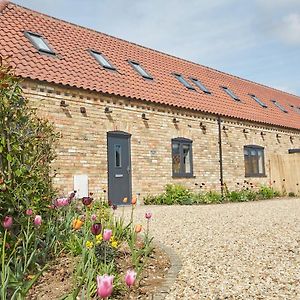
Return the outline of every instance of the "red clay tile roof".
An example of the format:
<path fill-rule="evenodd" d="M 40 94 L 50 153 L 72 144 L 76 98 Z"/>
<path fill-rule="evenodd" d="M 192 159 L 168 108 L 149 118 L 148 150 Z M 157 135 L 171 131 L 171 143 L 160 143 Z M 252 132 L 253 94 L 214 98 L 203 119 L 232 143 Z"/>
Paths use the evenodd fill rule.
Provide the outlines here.
<path fill-rule="evenodd" d="M 10 3 L 0 13 L 0 55 L 13 55 L 12 61 L 16 66 L 17 75 L 26 78 L 64 85 L 133 98 L 230 117 L 286 127 L 300 129 L 300 114 L 293 110 L 290 106 L 300 107 L 300 97 L 283 92 L 190 62 L 113 37 L 38 13 L 14 4 Z M 56 57 L 49 55 L 41 54 L 24 35 L 24 31 L 29 31 L 40 34 L 49 44 L 52 49 L 57 53 Z M 212 93 L 211 95 L 203 93 L 189 80 L 190 84 L 195 87 L 196 91 L 190 90 L 183 86 L 171 73 L 181 73 L 185 78 L 194 77 L 201 81 Z M 89 53 L 88 48 L 102 53 L 117 68 L 117 72 L 104 69 L 98 63 Z M 128 60 L 138 61 L 146 71 L 153 76 L 154 80 L 148 80 L 141 77 L 129 64 Z M 242 102 L 236 102 L 223 91 L 220 86 L 230 87 Z M 248 93 L 253 94 L 269 106 L 264 109 L 250 97 Z M 270 100 L 277 100 L 289 113 L 282 113 Z"/>

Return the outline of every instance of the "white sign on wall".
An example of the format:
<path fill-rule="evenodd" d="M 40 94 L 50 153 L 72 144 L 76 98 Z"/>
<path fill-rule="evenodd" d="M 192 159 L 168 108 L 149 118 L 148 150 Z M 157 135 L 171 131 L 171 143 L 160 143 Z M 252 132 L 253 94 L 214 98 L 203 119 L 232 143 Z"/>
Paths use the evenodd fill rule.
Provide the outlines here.
<path fill-rule="evenodd" d="M 76 196 L 78 198 L 86 197 L 89 195 L 88 188 L 88 175 L 83 174 L 81 175 L 74 175 L 74 190 L 77 191 Z"/>

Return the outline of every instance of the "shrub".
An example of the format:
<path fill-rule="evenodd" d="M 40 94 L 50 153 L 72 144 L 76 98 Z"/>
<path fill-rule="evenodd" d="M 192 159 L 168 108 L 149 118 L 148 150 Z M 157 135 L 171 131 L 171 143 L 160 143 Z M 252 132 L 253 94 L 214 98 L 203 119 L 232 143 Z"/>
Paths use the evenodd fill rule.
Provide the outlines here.
<path fill-rule="evenodd" d="M 279 197 L 280 195 L 280 193 L 276 191 L 271 187 L 265 186 L 261 186 L 258 192 L 258 195 L 259 199 L 270 199 L 275 197 Z"/>

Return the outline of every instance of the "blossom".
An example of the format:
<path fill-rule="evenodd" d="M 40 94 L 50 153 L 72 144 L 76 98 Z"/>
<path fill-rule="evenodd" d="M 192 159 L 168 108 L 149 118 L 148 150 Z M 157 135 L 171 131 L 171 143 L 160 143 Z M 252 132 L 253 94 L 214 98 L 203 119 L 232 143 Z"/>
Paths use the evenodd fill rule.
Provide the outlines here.
<path fill-rule="evenodd" d="M 112 209 L 115 210 L 117 209 L 117 205 L 112 205 Z"/>
<path fill-rule="evenodd" d="M 138 233 L 142 231 L 142 225 L 138 224 L 136 225 L 135 226 L 135 232 Z"/>
<path fill-rule="evenodd" d="M 137 273 L 136 272 L 132 270 L 128 270 L 125 276 L 125 282 L 128 287 L 131 287 L 133 284 L 134 286 L 134 284 L 136 277 Z"/>
<path fill-rule="evenodd" d="M 86 247 L 86 248 L 90 249 L 93 248 L 93 244 L 94 245 L 92 241 L 87 241 L 85 245 Z"/>
<path fill-rule="evenodd" d="M 11 216 L 5 216 L 3 221 L 2 224 L 5 230 L 6 229 L 10 229 L 12 227 L 13 221 L 13 217 Z"/>
<path fill-rule="evenodd" d="M 26 215 L 29 216 L 31 216 L 33 214 L 33 210 L 31 209 L 27 209 L 26 211 Z"/>
<path fill-rule="evenodd" d="M 91 219 L 92 221 L 96 221 L 97 217 L 97 215 L 96 214 L 92 214 Z"/>
<path fill-rule="evenodd" d="M 98 234 L 97 236 L 96 234 L 96 243 L 97 245 L 101 243 L 103 239 L 103 238 L 102 234 Z"/>
<path fill-rule="evenodd" d="M 97 293 L 100 298 L 106 298 L 110 296 L 111 296 L 113 289 L 113 282 L 114 276 L 110 276 L 106 274 L 102 275 L 104 276 L 97 276 Z"/>
<path fill-rule="evenodd" d="M 73 229 L 77 230 L 81 228 L 84 223 L 82 220 L 78 219 L 74 219 L 72 223 L 72 225 Z"/>
<path fill-rule="evenodd" d="M 102 225 L 100 223 L 96 223 L 92 225 L 91 228 L 91 232 L 92 234 L 97 236 L 98 235 L 100 234 L 102 229 Z"/>
<path fill-rule="evenodd" d="M 149 220 L 150 218 L 151 220 L 152 214 L 151 212 L 150 212 L 146 212 L 145 214 L 145 218 Z"/>
<path fill-rule="evenodd" d="M 36 215 L 34 219 L 34 222 L 35 226 L 40 226 L 42 223 L 42 217 L 40 215 Z"/>
<path fill-rule="evenodd" d="M 69 199 L 67 198 L 60 198 L 55 201 L 55 205 L 58 207 L 61 207 L 69 205 Z"/>
<path fill-rule="evenodd" d="M 133 206 L 134 205 L 138 202 L 137 201 L 136 197 L 133 197 L 131 202 Z"/>
<path fill-rule="evenodd" d="M 118 246 L 118 242 L 117 241 L 113 241 L 112 240 L 111 245 L 113 248 L 117 248 Z"/>
<path fill-rule="evenodd" d="M 82 199 L 82 203 L 86 206 L 92 205 L 91 204 L 93 200 L 93 198 L 89 197 L 83 197 Z"/>
<path fill-rule="evenodd" d="M 112 230 L 108 229 L 104 229 L 103 236 L 103 240 L 105 241 L 109 241 L 112 235 Z"/>

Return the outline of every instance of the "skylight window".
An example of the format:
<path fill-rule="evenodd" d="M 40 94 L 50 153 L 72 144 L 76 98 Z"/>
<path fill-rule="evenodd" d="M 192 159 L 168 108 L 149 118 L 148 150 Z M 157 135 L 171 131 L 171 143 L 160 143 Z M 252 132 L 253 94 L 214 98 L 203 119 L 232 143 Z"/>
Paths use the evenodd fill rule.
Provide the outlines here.
<path fill-rule="evenodd" d="M 289 106 L 296 112 L 300 114 L 300 105 L 299 107 L 292 105 Z"/>
<path fill-rule="evenodd" d="M 190 78 L 193 83 L 201 89 L 204 93 L 211 94 L 211 93 L 198 79 L 194 78 Z"/>
<path fill-rule="evenodd" d="M 129 61 L 130 64 L 135 70 L 136 71 L 144 78 L 153 80 L 153 77 L 147 72 L 143 68 L 139 63 L 133 61 Z"/>
<path fill-rule="evenodd" d="M 44 39 L 41 35 L 29 32 L 25 32 L 25 35 L 31 42 L 35 47 L 36 48 L 41 52 L 42 52 L 55 55 L 55 53 L 48 45 Z"/>
<path fill-rule="evenodd" d="M 275 106 L 277 106 L 282 112 L 287 113 L 289 112 L 279 103 L 275 100 L 271 100 L 271 102 L 273 102 Z"/>
<path fill-rule="evenodd" d="M 226 87 L 222 86 L 223 90 L 232 98 L 236 101 L 242 101 L 238 98 L 239 97 L 235 95 L 233 91 Z"/>
<path fill-rule="evenodd" d="M 253 94 L 249 94 L 252 98 L 253 99 L 261 106 L 264 108 L 267 108 L 267 105 L 258 98 Z"/>
<path fill-rule="evenodd" d="M 116 68 L 106 59 L 102 53 L 92 50 L 90 50 L 91 55 L 95 58 L 100 65 L 104 68 L 112 70 L 116 70 Z"/>
<path fill-rule="evenodd" d="M 193 90 L 195 90 L 195 88 L 188 83 L 183 77 L 182 75 L 178 74 L 174 74 L 175 77 L 187 88 Z"/>

